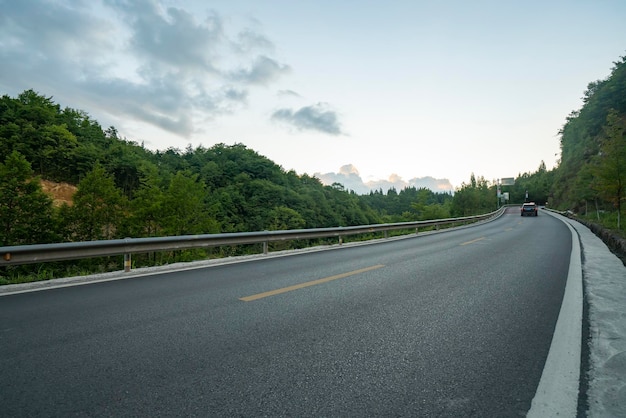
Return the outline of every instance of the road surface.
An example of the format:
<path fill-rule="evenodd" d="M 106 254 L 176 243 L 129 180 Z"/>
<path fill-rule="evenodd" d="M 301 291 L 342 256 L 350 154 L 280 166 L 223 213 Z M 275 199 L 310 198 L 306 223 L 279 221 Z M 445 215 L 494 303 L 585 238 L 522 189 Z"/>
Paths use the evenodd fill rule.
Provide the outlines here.
<path fill-rule="evenodd" d="M 572 237 L 566 225 L 551 216 L 522 217 L 516 207 L 494 222 L 459 230 L 373 244 L 128 279 L 0 297 L 0 402 L 3 416 L 360 416 L 524 416 L 530 408 L 548 353 L 567 278 Z"/>

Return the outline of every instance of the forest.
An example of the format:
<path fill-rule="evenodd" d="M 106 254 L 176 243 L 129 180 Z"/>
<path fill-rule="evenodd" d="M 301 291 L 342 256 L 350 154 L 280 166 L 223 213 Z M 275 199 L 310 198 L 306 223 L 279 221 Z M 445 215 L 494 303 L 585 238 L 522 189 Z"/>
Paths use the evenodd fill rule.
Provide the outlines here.
<path fill-rule="evenodd" d="M 498 207 L 495 181 L 474 175 L 453 193 L 436 193 L 428 189 L 378 190 L 361 196 L 339 184 L 325 185 L 314 176 L 288 171 L 241 143 L 153 151 L 134 141 L 121 137 L 114 127 L 103 129 L 86 111 L 60 107 L 52 98 L 27 89 L 16 97 L 2 96 L 0 102 L 0 246 L 178 235 L 346 226 L 446 218 L 486 213 Z M 542 161 L 535 172 L 517 174 L 515 185 L 502 187 L 510 196 L 510 203 L 522 203 L 528 190 L 532 200 L 555 209 L 568 210 L 594 219 L 618 231 L 624 231 L 621 222 L 626 184 L 626 58 L 620 58 L 606 79 L 589 83 L 582 108 L 571 113 L 560 131 L 561 159 L 556 169 L 548 170 Z M 0 284 L 119 268 L 119 260 L 86 260 L 79 262 L 55 263 L 50 266 L 4 267 L 0 272 Z M 246 253 L 246 248 L 217 248 L 144 256 L 134 261 L 143 265 Z M 51 196 L 42 191 L 41 180 L 76 185 L 76 191 L 69 204 L 55 205 Z"/>
<path fill-rule="evenodd" d="M 561 160 L 554 172 L 551 184 L 551 196 L 557 206 L 585 216 L 589 215 L 601 222 L 607 222 L 619 231 L 624 231 L 621 221 L 626 188 L 626 57 L 622 57 L 619 61 L 614 63 L 610 76 L 605 79 L 589 83 L 583 97 L 583 106 L 579 109 L 571 112 L 560 131 Z"/>

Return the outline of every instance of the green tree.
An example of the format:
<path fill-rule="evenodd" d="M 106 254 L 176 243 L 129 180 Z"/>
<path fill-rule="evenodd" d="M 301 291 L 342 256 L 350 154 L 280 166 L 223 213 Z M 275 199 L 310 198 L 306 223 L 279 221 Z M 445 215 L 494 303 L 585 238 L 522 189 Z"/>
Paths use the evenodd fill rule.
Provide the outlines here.
<path fill-rule="evenodd" d="M 305 226 L 306 222 L 298 212 L 290 208 L 283 206 L 273 208 L 269 213 L 269 217 L 270 221 L 268 227 L 269 230 L 281 230 L 300 229 Z"/>
<path fill-rule="evenodd" d="M 130 202 L 130 214 L 126 219 L 124 231 L 126 236 L 135 237 L 147 237 L 160 236 L 163 230 L 164 218 L 163 210 L 165 195 L 159 184 L 160 179 L 153 170 L 142 175 L 141 181 L 141 185 Z"/>
<path fill-rule="evenodd" d="M 0 163 L 0 242 L 2 246 L 53 242 L 57 237 L 54 231 L 52 201 L 42 190 L 38 178 L 33 176 L 33 172 L 30 165 L 22 155 L 15 151 L 6 158 L 4 164 Z"/>
<path fill-rule="evenodd" d="M 411 205 L 416 214 L 416 220 L 425 220 L 442 219 L 450 217 L 450 213 L 448 205 L 437 202 L 437 195 L 430 190 L 425 188 L 422 188 L 416 191 L 416 200 Z"/>
<path fill-rule="evenodd" d="M 118 237 L 118 232 L 127 207 L 127 201 L 115 186 L 113 177 L 109 175 L 101 164 L 97 163 L 92 170 L 78 183 L 78 189 L 73 198 L 73 206 L 65 211 L 69 219 L 65 219 L 68 223 L 67 228 L 70 240 L 77 241 L 82 241 L 106 239 L 112 239 Z"/>
<path fill-rule="evenodd" d="M 164 232 L 168 235 L 179 235 L 209 233 L 218 232 L 220 227 L 215 220 L 209 214 L 206 200 L 207 194 L 204 184 L 198 181 L 198 174 L 191 174 L 189 171 L 177 172 L 171 180 L 163 200 Z"/>
<path fill-rule="evenodd" d="M 605 135 L 603 129 L 607 122 L 607 117 L 612 109 L 620 115 L 626 114 L 626 57 L 621 57 L 620 61 L 614 63 L 610 76 L 605 79 L 590 83 L 584 94 L 583 100 L 584 104 L 581 109 L 571 112 L 559 133 L 561 137 L 561 160 L 555 174 L 552 189 L 552 195 L 557 207 L 579 211 L 582 206 L 586 206 L 587 199 L 580 198 L 589 194 L 583 189 L 588 189 L 592 186 L 586 181 L 578 181 L 582 175 L 586 176 L 588 172 L 584 166 L 594 165 L 601 147 L 602 139 Z"/>
<path fill-rule="evenodd" d="M 622 203 L 625 199 L 626 195 L 626 118 L 620 116 L 615 110 L 611 110 L 608 115 L 603 137 L 601 140 L 600 152 L 595 161 L 596 163 L 594 171 L 597 177 L 596 187 L 600 195 L 612 203 L 617 211 L 617 228 L 621 229 L 621 223 Z"/>
<path fill-rule="evenodd" d="M 74 154 L 77 144 L 76 139 L 72 133 L 68 131 L 66 125 L 49 125 L 40 129 L 42 145 L 41 146 L 39 160 L 40 165 L 39 172 L 47 178 L 51 180 L 62 181 L 67 177 L 67 167 L 73 166 Z"/>
<path fill-rule="evenodd" d="M 0 119 L 3 125 L 0 131 L 1 139 L 0 156 L 3 160 L 13 151 L 19 151 L 30 163 L 32 168 L 40 174 L 44 167 L 44 147 L 50 143 L 44 132 L 45 127 L 55 124 L 55 119 L 59 111 L 59 106 L 54 104 L 51 98 L 47 98 L 38 94 L 32 90 L 26 90 L 15 99 L 3 95 L 0 110 Z"/>
<path fill-rule="evenodd" d="M 463 183 L 460 189 L 455 192 L 451 207 L 451 212 L 452 216 L 468 216 L 486 213 L 495 209 L 496 205 L 496 193 L 493 187 L 490 187 L 489 182 L 482 177 L 476 178 L 472 172 L 469 184 Z"/>

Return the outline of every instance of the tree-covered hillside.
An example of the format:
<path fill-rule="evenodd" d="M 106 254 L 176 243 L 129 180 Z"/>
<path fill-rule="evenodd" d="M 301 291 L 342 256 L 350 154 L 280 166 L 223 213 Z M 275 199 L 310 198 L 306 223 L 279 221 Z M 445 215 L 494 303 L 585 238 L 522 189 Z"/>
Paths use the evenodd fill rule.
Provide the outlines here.
<path fill-rule="evenodd" d="M 584 94 L 582 108 L 570 114 L 561 130 L 561 161 L 555 172 L 552 188 L 552 194 L 555 205 L 563 209 L 569 209 L 579 213 L 595 211 L 598 216 L 600 212 L 612 212 L 619 219 L 623 211 L 626 181 L 626 57 L 622 57 L 612 68 L 610 76 L 603 80 L 591 82 Z"/>
<path fill-rule="evenodd" d="M 153 152 L 133 142 L 120 138 L 114 128 L 104 130 L 84 112 L 60 108 L 53 100 L 28 90 L 14 99 L 4 95 L 0 102 L 0 158 L 6 169 L 14 169 L 19 160 L 21 179 L 31 176 L 26 164 L 41 178 L 79 185 L 73 206 L 59 209 L 55 234 L 63 240 L 85 240 L 133 236 L 172 235 L 364 224 L 380 222 L 379 215 L 352 194 L 322 185 L 316 178 L 285 171 L 273 162 L 240 144 L 229 146 L 219 144 L 208 149 L 200 147 L 183 151 L 172 149 Z M 46 235 L 21 238 L 20 243 L 50 241 Z M 4 234 L 0 243 L 7 245 L 17 243 Z M 3 197 L 8 197 L 8 188 Z"/>
<path fill-rule="evenodd" d="M 154 236 L 344 226 L 429 218 L 449 214 L 450 194 L 438 195 L 427 189 L 378 192 L 363 197 L 344 189 L 341 185 L 325 186 L 317 178 L 285 170 L 267 158 L 241 144 L 166 150 L 153 151 L 119 136 L 115 128 L 104 129 L 85 112 L 68 108 L 63 109 L 49 98 L 28 89 L 15 98 L 4 95 L 0 100 L 0 168 L 9 174 L 3 175 L 0 190 L 0 210 L 13 215 L 3 217 L 3 228 L 0 232 L 0 245 Z M 78 185 L 72 204 L 55 209 L 37 187 L 37 178 Z M 46 208 L 29 214 L 26 207 L 35 194 Z"/>

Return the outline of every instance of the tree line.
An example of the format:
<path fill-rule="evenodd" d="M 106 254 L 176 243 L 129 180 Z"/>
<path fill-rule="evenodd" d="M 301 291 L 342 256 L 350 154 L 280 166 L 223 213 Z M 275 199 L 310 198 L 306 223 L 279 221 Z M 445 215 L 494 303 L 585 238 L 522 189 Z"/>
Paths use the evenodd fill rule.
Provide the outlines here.
<path fill-rule="evenodd" d="M 241 144 L 204 147 L 152 151 L 137 143 L 120 137 L 115 127 L 104 129 L 84 111 L 61 107 L 50 98 L 28 89 L 14 98 L 4 95 L 0 100 L 0 246 L 96 240 L 130 237 L 142 237 L 362 225 L 437 217 L 441 214 L 449 215 L 451 194 L 439 195 L 427 189 L 408 188 L 398 192 L 394 189 L 385 194 L 381 190 L 363 197 L 338 185 L 323 185 L 318 178 L 285 170 L 267 158 Z M 71 205 L 54 206 L 51 198 L 42 191 L 40 179 L 69 183 L 78 186 Z M 177 259 L 206 256 L 208 251 L 176 253 Z M 217 255 L 228 255 L 247 250 L 223 248 Z M 29 266 L 14 269 L 28 272 Z M 161 261 L 172 261 L 167 254 Z"/>

